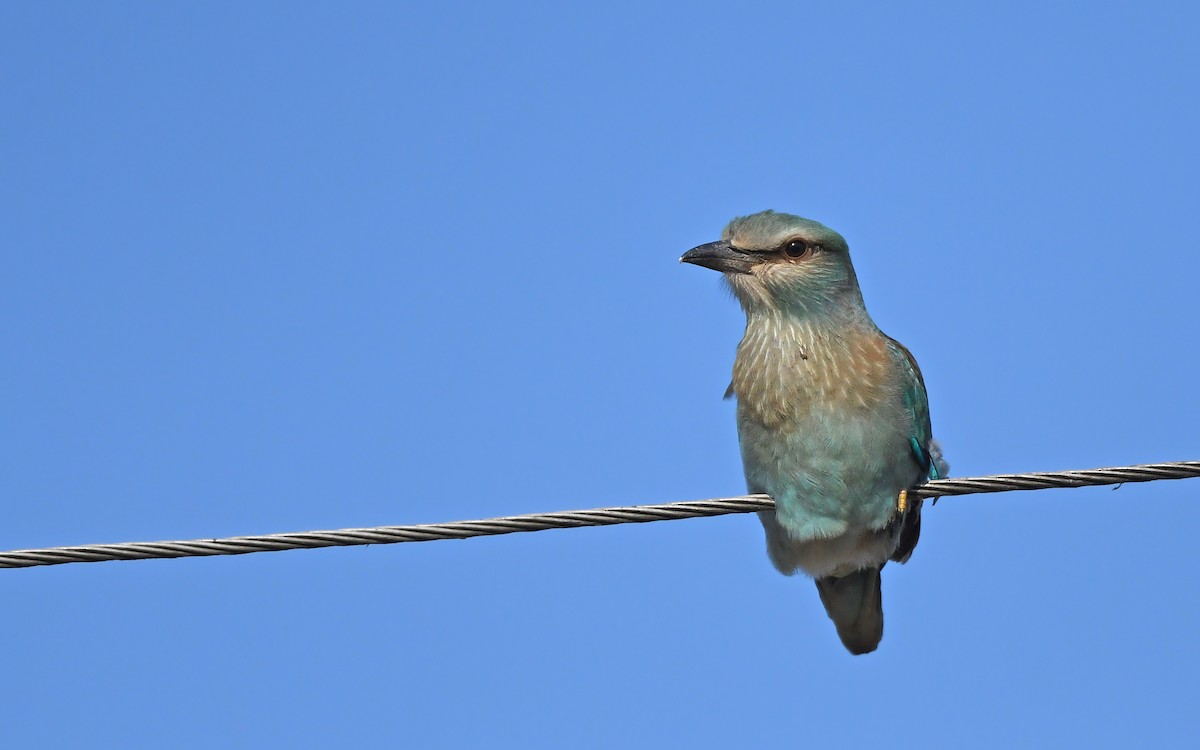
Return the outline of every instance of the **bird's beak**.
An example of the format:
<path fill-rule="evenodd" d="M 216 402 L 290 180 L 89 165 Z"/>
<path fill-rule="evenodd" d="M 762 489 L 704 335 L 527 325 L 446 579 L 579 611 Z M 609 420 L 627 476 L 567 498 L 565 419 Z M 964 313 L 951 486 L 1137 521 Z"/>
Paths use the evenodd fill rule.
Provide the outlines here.
<path fill-rule="evenodd" d="M 727 239 L 701 245 L 690 250 L 681 257 L 679 261 L 697 265 L 725 273 L 737 273 L 741 274 L 750 273 L 751 269 L 760 260 L 753 255 L 734 248 Z"/>

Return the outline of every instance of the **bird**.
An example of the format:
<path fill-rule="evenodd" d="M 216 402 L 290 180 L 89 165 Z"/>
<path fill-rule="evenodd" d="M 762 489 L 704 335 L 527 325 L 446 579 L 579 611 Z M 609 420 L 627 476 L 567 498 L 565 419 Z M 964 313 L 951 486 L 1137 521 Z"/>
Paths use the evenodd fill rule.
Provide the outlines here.
<path fill-rule="evenodd" d="M 732 219 L 717 240 L 688 250 L 679 260 L 720 272 L 746 315 L 745 332 L 738 346 L 726 398 L 736 398 L 739 445 L 748 491 L 771 496 L 775 508 L 758 514 L 765 531 L 768 556 L 779 572 L 790 576 L 799 571 L 814 579 L 820 598 L 845 648 L 855 656 L 875 651 L 884 635 L 880 572 L 888 561 L 907 562 L 919 539 L 922 502 L 905 491 L 949 472 L 939 444 L 933 440 L 927 393 L 921 371 L 909 350 L 880 330 L 867 312 L 845 238 L 821 223 L 795 215 L 769 210 Z"/>

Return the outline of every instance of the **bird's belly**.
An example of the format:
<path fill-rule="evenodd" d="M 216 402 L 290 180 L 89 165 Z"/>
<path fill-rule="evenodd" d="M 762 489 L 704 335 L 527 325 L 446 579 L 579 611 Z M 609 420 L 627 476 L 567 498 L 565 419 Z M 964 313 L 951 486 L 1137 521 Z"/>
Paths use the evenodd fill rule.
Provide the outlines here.
<path fill-rule="evenodd" d="M 765 492 L 776 499 L 776 521 L 792 541 L 829 540 L 884 528 L 892 518 L 898 492 L 914 483 L 917 470 L 911 456 L 907 429 L 890 415 L 833 414 L 815 411 L 808 418 L 769 428 L 752 420 L 739 420 L 739 434 L 747 482 L 752 490 Z"/>

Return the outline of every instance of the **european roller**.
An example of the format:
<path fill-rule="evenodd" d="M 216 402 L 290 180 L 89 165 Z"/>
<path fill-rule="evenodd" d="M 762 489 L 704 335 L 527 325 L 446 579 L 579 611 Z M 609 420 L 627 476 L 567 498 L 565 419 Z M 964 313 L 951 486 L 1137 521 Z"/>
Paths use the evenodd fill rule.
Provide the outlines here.
<path fill-rule="evenodd" d="M 746 315 L 746 328 L 736 354 L 728 396 L 736 396 L 738 437 L 748 490 L 773 497 L 776 509 L 760 512 L 769 557 L 779 571 L 789 576 L 799 570 L 815 579 L 820 598 L 845 647 L 854 655 L 874 651 L 882 637 L 881 570 L 889 560 L 906 563 L 916 546 L 920 530 L 921 499 L 901 499 L 901 492 L 948 471 L 932 435 L 927 395 L 920 370 L 909 350 L 880 331 L 867 313 L 844 237 L 816 221 L 770 210 L 732 220 L 717 241 L 689 250 L 680 260 L 722 272 Z"/>

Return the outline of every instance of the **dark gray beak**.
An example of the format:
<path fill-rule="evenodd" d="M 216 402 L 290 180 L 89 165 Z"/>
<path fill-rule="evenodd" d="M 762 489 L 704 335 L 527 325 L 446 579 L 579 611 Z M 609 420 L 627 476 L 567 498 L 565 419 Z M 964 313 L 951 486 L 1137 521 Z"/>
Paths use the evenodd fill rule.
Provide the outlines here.
<path fill-rule="evenodd" d="M 732 247 L 729 241 L 722 240 L 701 245 L 690 250 L 681 257 L 679 261 L 697 265 L 725 273 L 749 273 L 752 267 L 759 262 L 759 258 Z"/>

